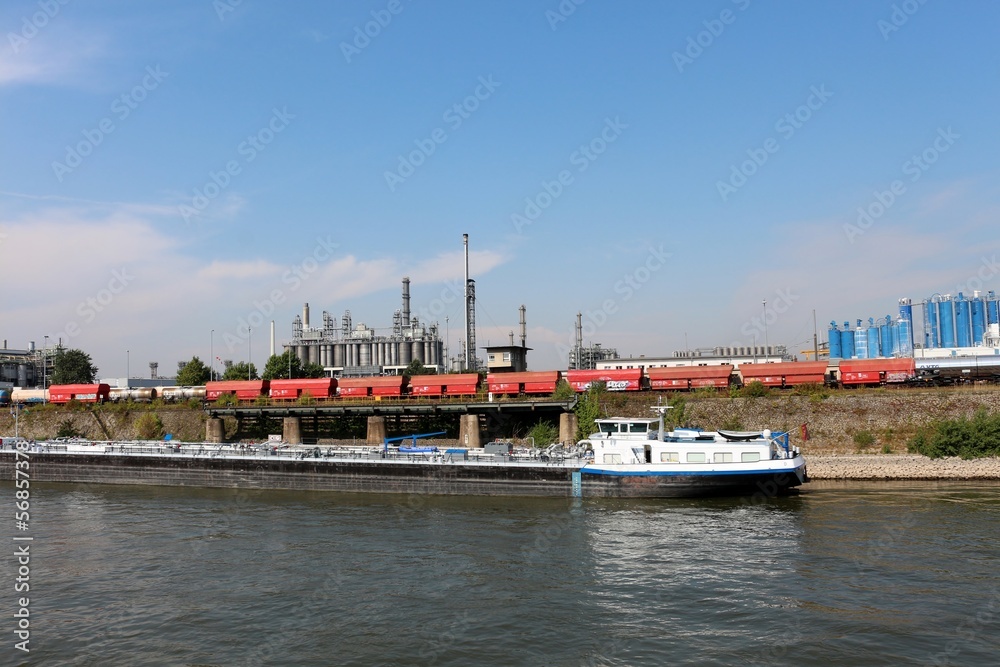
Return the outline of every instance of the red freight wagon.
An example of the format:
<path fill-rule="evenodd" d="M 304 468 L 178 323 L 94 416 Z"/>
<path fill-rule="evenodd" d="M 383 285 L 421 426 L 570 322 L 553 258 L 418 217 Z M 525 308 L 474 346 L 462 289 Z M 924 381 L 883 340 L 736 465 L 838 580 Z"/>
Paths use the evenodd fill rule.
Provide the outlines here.
<path fill-rule="evenodd" d="M 325 378 L 277 379 L 270 381 L 270 398 L 278 400 L 294 400 L 306 395 L 319 399 L 327 399 L 335 396 L 337 384 L 335 379 L 327 377 Z"/>
<path fill-rule="evenodd" d="M 269 380 L 241 380 L 237 381 L 219 381 L 206 383 L 206 401 L 216 401 L 221 395 L 235 395 L 238 400 L 245 401 L 251 401 L 268 394 L 269 386 Z"/>
<path fill-rule="evenodd" d="M 604 382 L 608 391 L 637 391 L 641 389 L 642 375 L 642 369 L 630 369 L 584 370 L 569 370 L 566 374 L 566 379 L 576 392 L 584 392 L 588 390 L 593 382 Z"/>
<path fill-rule="evenodd" d="M 915 376 L 915 363 L 913 358 L 883 358 L 881 359 L 858 359 L 842 360 L 839 365 L 841 383 L 846 386 L 871 385 L 879 385 L 893 383 L 902 383 Z"/>
<path fill-rule="evenodd" d="M 496 394 L 515 395 L 522 393 L 527 394 L 550 394 L 554 392 L 561 375 L 560 371 L 541 371 L 538 372 L 496 373 L 488 375 L 487 382 L 489 391 Z"/>
<path fill-rule="evenodd" d="M 338 380 L 339 394 L 342 397 L 389 396 L 401 396 L 406 385 L 406 376 L 396 375 L 394 376 L 376 376 L 356 378 L 342 378 Z"/>
<path fill-rule="evenodd" d="M 739 368 L 745 386 L 756 380 L 766 386 L 775 387 L 790 387 L 805 384 L 824 384 L 829 362 L 823 361 L 808 361 L 806 362 L 793 362 L 750 364 L 741 364 Z"/>
<path fill-rule="evenodd" d="M 69 385 L 53 385 L 49 387 L 49 402 L 56 404 L 63 404 L 73 400 L 84 403 L 95 403 L 109 401 L 110 388 L 109 384 L 71 384 Z"/>
<path fill-rule="evenodd" d="M 410 377 L 409 386 L 411 395 L 432 397 L 473 395 L 477 393 L 481 376 L 475 373 L 470 374 L 418 375 Z"/>
<path fill-rule="evenodd" d="M 724 388 L 728 387 L 734 366 L 727 364 L 709 366 L 665 367 L 647 369 L 646 374 L 649 379 L 650 388 L 654 390 L 686 390 L 690 388 L 707 387 Z"/>

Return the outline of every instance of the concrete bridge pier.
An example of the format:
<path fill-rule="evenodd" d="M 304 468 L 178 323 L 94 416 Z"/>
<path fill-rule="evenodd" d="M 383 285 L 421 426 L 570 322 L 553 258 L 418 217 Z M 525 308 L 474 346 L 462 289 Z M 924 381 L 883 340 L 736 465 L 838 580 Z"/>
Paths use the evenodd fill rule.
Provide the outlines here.
<path fill-rule="evenodd" d="M 366 443 L 370 445 L 379 445 L 383 444 L 387 435 L 385 418 L 381 416 L 369 416 L 367 420 L 367 434 Z"/>
<path fill-rule="evenodd" d="M 297 445 L 302 444 L 301 418 L 296 416 L 283 418 L 283 430 L 282 439 L 284 443 Z"/>
<path fill-rule="evenodd" d="M 211 443 L 222 443 L 224 440 L 224 424 L 222 418 L 213 417 L 206 420 L 206 430 L 205 441 Z"/>
<path fill-rule="evenodd" d="M 481 448 L 481 435 L 478 415 L 470 414 L 460 415 L 459 442 L 459 446 L 466 448 Z"/>
<path fill-rule="evenodd" d="M 572 445 L 576 443 L 576 435 L 578 427 L 578 416 L 574 413 L 564 413 L 560 415 L 559 424 L 559 442 L 564 445 Z"/>

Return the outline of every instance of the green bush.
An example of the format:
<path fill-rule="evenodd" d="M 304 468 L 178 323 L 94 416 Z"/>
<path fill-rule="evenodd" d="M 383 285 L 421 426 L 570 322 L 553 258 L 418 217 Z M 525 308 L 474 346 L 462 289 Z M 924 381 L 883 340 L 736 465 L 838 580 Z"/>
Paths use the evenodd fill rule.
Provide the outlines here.
<path fill-rule="evenodd" d="M 233 407 L 238 405 L 239 401 L 234 394 L 221 394 L 214 403 L 220 407 Z"/>
<path fill-rule="evenodd" d="M 770 393 L 770 388 L 767 387 L 760 382 L 755 380 L 744 386 L 740 393 L 741 397 L 750 398 L 767 397 Z"/>
<path fill-rule="evenodd" d="M 925 427 L 921 427 L 908 443 L 908 450 L 912 453 L 918 453 L 933 458 L 956 456 L 966 459 L 1000 456 L 1000 414 L 990 414 L 984 409 L 980 409 L 971 419 L 964 417 L 956 419 L 935 421 Z"/>
<path fill-rule="evenodd" d="M 76 429 L 71 420 L 66 419 L 60 422 L 56 435 L 56 437 L 65 437 L 69 438 L 76 437 L 82 437 L 82 433 Z"/>
<path fill-rule="evenodd" d="M 163 425 L 162 421 L 158 415 L 152 412 L 145 412 L 135 421 L 134 426 L 137 438 L 145 440 L 156 440 L 163 436 Z"/>
<path fill-rule="evenodd" d="M 552 423 L 545 420 L 534 425 L 528 432 L 528 437 L 532 438 L 536 447 L 543 448 L 557 441 L 559 436 L 559 429 Z"/>
<path fill-rule="evenodd" d="M 859 431 L 853 434 L 853 440 L 859 450 L 867 448 L 875 444 L 876 438 L 870 431 Z"/>

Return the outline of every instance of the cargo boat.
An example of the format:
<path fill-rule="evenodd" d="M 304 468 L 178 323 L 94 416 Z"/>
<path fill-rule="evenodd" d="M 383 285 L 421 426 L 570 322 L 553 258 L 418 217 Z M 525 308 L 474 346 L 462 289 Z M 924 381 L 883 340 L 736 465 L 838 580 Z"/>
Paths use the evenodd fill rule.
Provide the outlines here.
<path fill-rule="evenodd" d="M 68 441 L 20 442 L 21 454 L 7 447 L 0 453 L 0 475 L 13 480 L 15 457 L 28 456 L 32 482 L 92 483 L 427 494 L 606 497 L 692 497 L 714 495 L 750 495 L 761 498 L 783 494 L 807 481 L 805 461 L 797 448 L 789 446 L 787 433 L 708 431 L 687 428 L 664 431 L 662 411 L 658 419 L 615 418 L 595 420 L 599 430 L 570 449 L 554 445 L 543 450 L 491 445 L 481 449 L 393 446 L 319 447 L 153 442 Z"/>

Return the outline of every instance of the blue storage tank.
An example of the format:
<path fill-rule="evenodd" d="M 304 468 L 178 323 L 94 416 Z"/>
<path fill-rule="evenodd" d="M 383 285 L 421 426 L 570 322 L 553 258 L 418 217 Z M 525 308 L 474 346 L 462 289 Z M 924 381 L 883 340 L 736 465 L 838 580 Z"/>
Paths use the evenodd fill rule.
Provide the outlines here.
<path fill-rule="evenodd" d="M 1000 307 L 998 307 L 998 302 L 994 291 L 989 291 L 987 295 L 987 318 L 988 324 L 995 324 L 1000 322 Z"/>
<path fill-rule="evenodd" d="M 906 343 L 911 351 L 913 348 L 913 326 L 912 301 L 908 298 L 901 298 L 899 301 L 899 311 L 900 319 L 907 320 L 910 324 L 907 330 L 908 339 Z"/>
<path fill-rule="evenodd" d="M 926 340 L 925 345 L 929 348 L 937 348 L 941 347 L 938 319 L 938 306 L 937 297 L 933 297 L 926 303 L 925 312 L 926 329 L 925 334 Z"/>
<path fill-rule="evenodd" d="M 835 321 L 831 321 L 829 330 L 828 331 L 828 345 L 830 358 L 842 358 L 841 333 Z"/>
<path fill-rule="evenodd" d="M 898 329 L 898 340 L 899 344 L 898 357 L 913 357 L 912 334 L 912 323 L 908 320 L 900 318 L 897 323 Z"/>
<path fill-rule="evenodd" d="M 977 292 L 970 304 L 971 310 L 972 342 L 973 346 L 977 346 L 982 345 L 986 329 L 986 304 L 983 298 Z"/>
<path fill-rule="evenodd" d="M 880 355 L 883 357 L 891 357 L 893 353 L 890 331 L 892 326 L 892 321 L 891 316 L 887 315 L 880 325 Z"/>
<path fill-rule="evenodd" d="M 940 325 L 940 347 L 945 348 L 953 348 L 956 344 L 953 303 L 950 295 L 946 295 L 940 298 L 938 305 L 938 309 Z"/>
<path fill-rule="evenodd" d="M 854 358 L 855 354 L 854 332 L 851 328 L 849 322 L 845 321 L 843 329 L 841 332 L 841 345 L 843 358 L 847 359 Z"/>
<path fill-rule="evenodd" d="M 955 319 L 956 341 L 958 347 L 970 347 L 972 343 L 972 335 L 969 303 L 960 291 L 955 302 Z"/>
<path fill-rule="evenodd" d="M 868 358 L 867 330 L 861 326 L 861 320 L 859 319 L 854 333 L 855 351 L 855 357 L 859 359 L 864 359 Z"/>
<path fill-rule="evenodd" d="M 867 329 L 867 342 L 868 346 L 867 353 L 868 358 L 876 358 L 880 356 L 879 339 L 879 330 L 874 321 L 874 318 L 869 318 L 869 325 Z"/>

